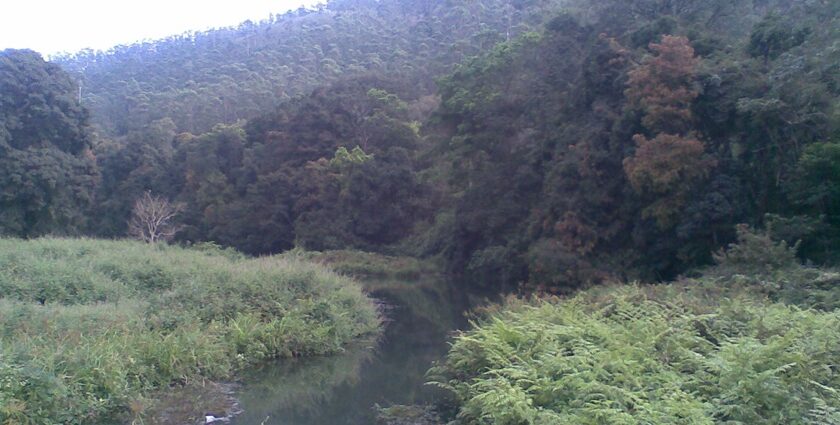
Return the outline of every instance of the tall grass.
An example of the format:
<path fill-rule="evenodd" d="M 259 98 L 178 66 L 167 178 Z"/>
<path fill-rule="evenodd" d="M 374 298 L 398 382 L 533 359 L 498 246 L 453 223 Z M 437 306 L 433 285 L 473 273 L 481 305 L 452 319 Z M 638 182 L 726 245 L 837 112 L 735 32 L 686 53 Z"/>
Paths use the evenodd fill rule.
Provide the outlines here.
<path fill-rule="evenodd" d="M 353 340 L 378 331 L 378 312 L 356 283 L 318 265 L 292 258 L 245 259 L 220 252 L 126 242 L 79 239 L 44 239 L 29 241 L 0 238 L 0 424 L 39 424 L 108 422 L 143 412 L 131 412 L 131 406 L 157 388 L 198 379 L 228 377 L 240 368 L 270 358 L 334 353 Z"/>
<path fill-rule="evenodd" d="M 333 270 L 341 274 L 347 275 L 362 279 L 383 279 L 416 280 L 425 276 L 439 275 L 442 267 L 432 259 L 424 259 L 402 256 L 395 256 L 355 250 L 309 251 L 293 250 L 284 254 L 284 257 L 292 257 L 314 261 L 328 266 Z"/>

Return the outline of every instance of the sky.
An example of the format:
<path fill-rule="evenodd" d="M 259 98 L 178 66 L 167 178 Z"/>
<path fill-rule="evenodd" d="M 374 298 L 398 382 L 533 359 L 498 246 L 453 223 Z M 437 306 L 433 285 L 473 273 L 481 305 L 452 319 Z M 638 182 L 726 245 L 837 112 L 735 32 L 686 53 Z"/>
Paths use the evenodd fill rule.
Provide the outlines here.
<path fill-rule="evenodd" d="M 2 0 L 2 11 L 0 15 L 0 50 L 8 48 L 28 48 L 39 52 L 45 56 L 61 52 L 74 52 L 83 49 L 105 50 L 113 46 L 148 39 L 157 39 L 185 32 L 235 25 L 249 19 L 255 21 L 267 18 L 270 13 L 279 14 L 305 6 L 314 6 L 323 0 L 78 0 Z"/>

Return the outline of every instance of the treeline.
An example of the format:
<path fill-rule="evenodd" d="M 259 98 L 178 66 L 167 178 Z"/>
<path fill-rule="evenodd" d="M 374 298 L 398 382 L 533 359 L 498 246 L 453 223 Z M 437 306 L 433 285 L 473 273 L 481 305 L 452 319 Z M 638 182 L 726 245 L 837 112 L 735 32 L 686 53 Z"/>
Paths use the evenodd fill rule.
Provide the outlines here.
<path fill-rule="evenodd" d="M 287 58 L 265 54 L 263 64 L 292 67 L 289 74 L 270 72 L 245 60 L 257 55 L 241 48 L 206 50 L 202 43 L 218 38 L 245 42 L 250 25 L 63 60 L 68 67 L 90 58 L 82 98 L 103 131 L 95 138 L 82 115 L 77 120 L 85 148 L 71 151 L 79 161 L 95 159 L 95 167 L 81 174 L 97 185 L 57 185 L 83 195 L 74 214 L 54 214 L 65 207 L 18 197 L 4 205 L 39 205 L 51 225 L 22 227 L 1 224 L 4 233 L 25 236 L 76 231 L 110 237 L 122 236 L 134 201 L 147 190 L 183 205 L 181 242 L 213 241 L 253 254 L 274 253 L 298 246 L 313 250 L 352 248 L 439 257 L 467 282 L 499 288 L 524 283 L 531 289 L 562 291 L 607 280 L 665 279 L 712 260 L 710 253 L 733 240 L 738 222 L 765 227 L 774 238 L 800 244 L 799 255 L 815 263 L 836 263 L 840 230 L 840 53 L 837 49 L 839 5 L 807 1 L 598 0 L 563 3 L 491 0 L 476 2 L 332 2 L 322 10 L 273 19 L 254 26 L 265 31 L 252 51 L 283 52 Z M 211 96 L 227 96 L 211 79 L 227 79 L 224 64 L 238 62 L 258 79 L 289 75 L 310 78 L 304 85 L 281 82 L 252 86 L 253 78 L 229 78 L 239 92 L 224 99 L 260 99 L 253 87 L 286 87 L 286 94 L 252 107 L 230 103 L 232 116 L 218 116 L 218 103 L 200 101 L 216 112 L 201 113 L 171 94 L 190 86 L 177 78 L 198 78 L 180 68 L 191 62 L 207 78 L 193 81 Z M 350 59 L 328 76 L 300 51 L 268 48 L 281 29 L 284 42 L 311 49 L 334 36 L 338 52 L 370 46 L 381 65 L 352 67 Z M 149 115 L 116 104 L 129 98 L 106 81 L 144 81 Z M 17 72 L 16 60 L 36 61 L 28 53 L 5 52 L 2 84 Z M 75 89 L 66 75 L 57 75 L 62 82 L 55 98 L 71 99 Z M 6 129 L 18 127 L 24 114 L 12 119 L 17 106 L 4 106 Z M 416 40 L 417 26 L 434 22 L 433 28 L 426 43 Z M 334 28 L 318 32 L 307 25 L 324 20 Z M 56 217 L 92 217 L 69 226 Z M 93 101 L 93 80 L 102 85 Z M 505 10 L 519 11 L 508 22 Z M 67 112 L 79 106 L 67 99 Z"/>
<path fill-rule="evenodd" d="M 433 78 L 446 71 L 451 65 L 539 24 L 545 19 L 545 11 L 556 7 L 560 0 L 482 0 L 478 1 L 368 0 L 333 0 L 315 10 L 302 9 L 256 22 L 247 21 L 236 27 L 182 34 L 166 39 L 115 47 L 107 52 L 86 50 L 53 58 L 81 82 L 83 103 L 93 111 L 93 121 L 107 136 L 122 136 L 138 130 L 158 119 L 171 118 L 179 132 L 204 133 L 219 123 L 232 124 L 238 120 L 254 118 L 301 94 L 346 77 L 371 73 L 403 76 L 403 82 L 433 91 Z"/>
<path fill-rule="evenodd" d="M 442 252 L 455 270 L 462 270 L 483 282 L 524 282 L 551 290 L 612 279 L 665 280 L 691 267 L 711 262 L 710 253 L 733 239 L 737 222 L 767 226 L 775 236 L 793 243 L 802 239 L 801 254 L 816 262 L 836 261 L 838 194 L 838 65 L 838 5 L 807 2 L 604 1 L 586 2 L 600 10 L 593 16 L 571 9 L 550 22 L 544 30 L 498 46 L 489 53 L 467 61 L 440 83 L 441 105 L 430 127 L 439 129 L 440 178 L 447 183 L 450 200 L 439 216 L 425 253 Z"/>
<path fill-rule="evenodd" d="M 104 219 L 96 230 L 101 236 L 117 236 L 123 233 L 134 199 L 148 189 L 186 205 L 179 239 L 187 241 L 211 240 L 253 254 L 280 252 L 298 245 L 310 249 L 362 248 L 373 249 L 395 243 L 411 232 L 414 222 L 428 214 L 429 206 L 423 204 L 427 191 L 417 174 L 418 166 L 414 156 L 421 143 L 417 122 L 410 117 L 423 113 L 431 100 L 421 97 L 409 103 L 383 89 L 369 89 L 389 86 L 386 80 L 353 79 L 319 90 L 309 96 L 285 103 L 274 113 L 251 121 L 244 125 L 219 125 L 203 135 L 176 134 L 171 120 L 157 121 L 136 135 L 132 144 L 109 151 L 101 156 L 103 183 L 98 194 Z"/>

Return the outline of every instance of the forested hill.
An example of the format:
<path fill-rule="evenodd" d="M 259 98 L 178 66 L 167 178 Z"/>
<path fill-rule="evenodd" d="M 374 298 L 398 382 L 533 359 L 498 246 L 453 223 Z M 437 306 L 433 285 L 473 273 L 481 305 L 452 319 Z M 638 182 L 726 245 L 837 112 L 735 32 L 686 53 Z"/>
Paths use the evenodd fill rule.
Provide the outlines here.
<path fill-rule="evenodd" d="M 416 0 L 333 0 L 316 10 L 301 9 L 255 23 L 248 21 L 236 27 L 184 34 L 166 39 L 116 47 L 106 52 L 85 51 L 53 58 L 81 82 L 83 103 L 93 111 L 93 121 L 112 137 L 140 129 L 154 120 L 170 117 L 179 131 L 198 133 L 210 130 L 213 125 L 251 118 L 274 108 L 281 102 L 338 79 L 370 72 L 404 76 L 406 83 L 434 91 L 433 77 L 445 72 L 451 65 L 540 24 L 561 0 L 454 0 L 438 1 Z"/>
<path fill-rule="evenodd" d="M 442 101 L 433 126 L 441 131 L 439 150 L 448 162 L 446 176 L 453 202 L 428 235 L 429 252 L 444 251 L 454 270 L 464 270 L 478 282 L 526 282 L 550 289 L 608 280 L 665 279 L 712 260 L 712 252 L 733 240 L 737 222 L 759 227 L 791 244 L 801 241 L 800 254 L 816 262 L 836 262 L 840 203 L 840 3 L 811 1 L 627 1 L 595 0 L 581 3 L 605 6 L 594 16 L 571 10 L 550 22 L 543 32 L 498 46 L 489 53 L 468 61 L 440 83 Z"/>
<path fill-rule="evenodd" d="M 253 254 L 275 253 L 296 247 L 312 250 L 353 249 L 438 257 L 465 282 L 498 288 L 524 283 L 530 288 L 558 291 L 611 280 L 666 279 L 713 261 L 712 253 L 734 240 L 740 222 L 798 247 L 801 258 L 819 264 L 837 264 L 840 236 L 840 2 L 816 0 L 539 0 L 333 1 L 318 11 L 298 12 L 260 23 L 60 59 L 71 73 L 84 68 L 83 103 L 104 132 L 90 132 L 86 114 L 75 110 L 73 80 L 28 52 L 4 52 L 0 76 L 3 87 L 0 151 L 19 159 L 1 163 L 0 177 L 28 190 L 3 192 L 0 232 L 19 236 L 78 233 L 123 237 L 134 202 L 148 190 L 179 206 L 180 243 L 211 241 Z M 18 140 L 19 128 L 46 128 L 52 118 L 68 122 L 83 149 L 67 150 L 69 139 L 47 132 L 37 141 Z M 25 162 L 56 164 L 49 174 L 16 166 Z M 63 99 L 51 117 L 47 105 L 26 100 Z M 77 186 L 55 184 L 61 172 L 80 181 Z"/>

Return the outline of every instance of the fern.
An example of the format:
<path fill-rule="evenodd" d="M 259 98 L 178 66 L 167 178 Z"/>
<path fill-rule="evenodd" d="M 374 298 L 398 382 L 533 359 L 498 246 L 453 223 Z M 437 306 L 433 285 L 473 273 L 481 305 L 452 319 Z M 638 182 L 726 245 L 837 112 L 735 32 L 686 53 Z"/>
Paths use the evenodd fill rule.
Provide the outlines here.
<path fill-rule="evenodd" d="M 839 407 L 840 375 L 835 371 L 840 352 L 840 318 L 837 314 L 756 301 L 747 294 L 731 294 L 733 298 L 714 301 L 697 288 L 651 287 L 629 287 L 591 290 L 568 300 L 513 301 L 456 339 L 446 360 L 432 369 L 439 385 L 455 393 L 460 409 L 455 423 L 466 424 L 698 424 L 835 424 Z"/>

